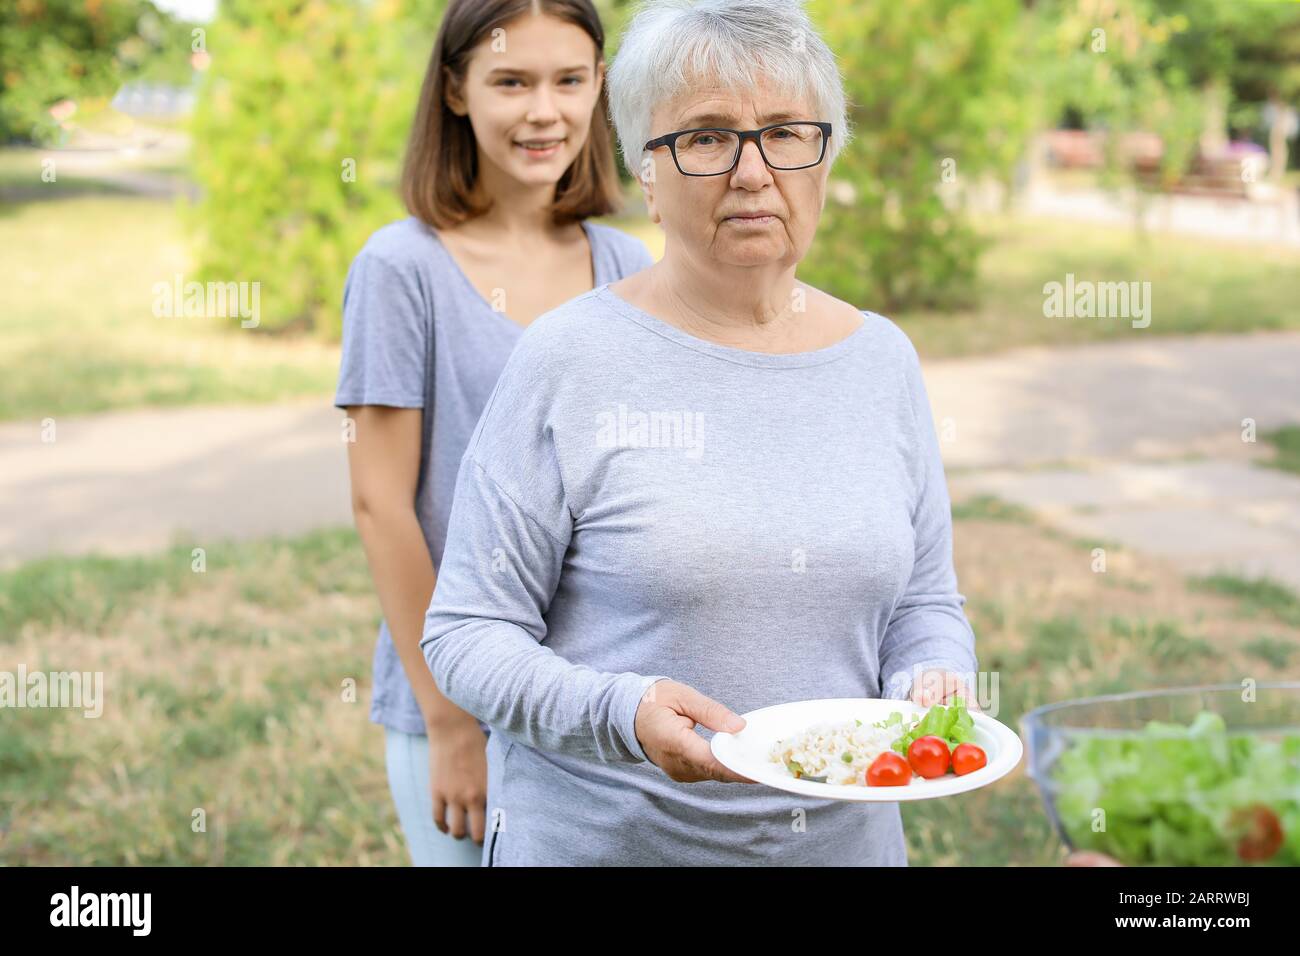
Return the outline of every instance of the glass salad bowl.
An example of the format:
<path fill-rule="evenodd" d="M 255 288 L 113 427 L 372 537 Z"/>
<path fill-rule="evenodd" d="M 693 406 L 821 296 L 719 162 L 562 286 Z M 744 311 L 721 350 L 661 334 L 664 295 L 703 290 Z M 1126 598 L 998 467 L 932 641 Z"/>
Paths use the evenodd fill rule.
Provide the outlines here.
<path fill-rule="evenodd" d="M 1241 865 L 1300 865 L 1300 681 L 1202 686 L 1094 697 L 1043 706 L 1026 714 L 1021 722 L 1029 775 L 1038 786 L 1058 835 L 1071 850 L 1097 850 L 1127 865 L 1208 866 Z"/>

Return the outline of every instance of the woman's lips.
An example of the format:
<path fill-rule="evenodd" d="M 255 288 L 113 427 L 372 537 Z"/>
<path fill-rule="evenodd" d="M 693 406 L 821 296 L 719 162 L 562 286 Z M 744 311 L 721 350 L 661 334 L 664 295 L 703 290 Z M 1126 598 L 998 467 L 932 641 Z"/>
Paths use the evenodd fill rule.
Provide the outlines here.
<path fill-rule="evenodd" d="M 555 155 L 559 152 L 567 138 L 539 140 L 532 140 L 513 143 L 516 147 L 520 148 L 528 158 L 548 158 Z"/>
<path fill-rule="evenodd" d="M 764 214 L 762 215 L 744 215 L 728 217 L 723 221 L 746 225 L 765 225 L 777 222 L 779 217 L 771 214 Z"/>

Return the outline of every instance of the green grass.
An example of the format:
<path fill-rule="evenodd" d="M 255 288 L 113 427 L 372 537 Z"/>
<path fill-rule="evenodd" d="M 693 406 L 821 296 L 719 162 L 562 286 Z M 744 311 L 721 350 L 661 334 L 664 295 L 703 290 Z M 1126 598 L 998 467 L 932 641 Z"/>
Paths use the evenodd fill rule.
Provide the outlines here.
<path fill-rule="evenodd" d="M 1267 578 L 1248 579 L 1228 574 L 1217 574 L 1194 578 L 1189 582 L 1194 588 L 1231 596 L 1239 600 L 1244 610 L 1251 615 L 1265 614 L 1293 626 L 1300 626 L 1300 597 L 1285 585 Z"/>
<path fill-rule="evenodd" d="M 171 203 L 132 197 L 74 195 L 59 201 L 8 205 L 0 215 L 0 316 L 0 419 L 25 419 L 144 406 L 170 406 L 200 403 L 262 403 L 332 392 L 337 376 L 339 348 L 310 339 L 274 338 L 216 320 L 154 316 L 152 285 L 192 273 L 188 246 Z"/>
<path fill-rule="evenodd" d="M 184 235 L 172 203 L 122 195 L 90 174 L 61 173 L 58 184 L 39 183 L 39 152 L 0 151 L 0 290 L 0 421 L 124 408 L 230 402 L 261 403 L 306 396 L 329 396 L 337 379 L 339 348 L 310 338 L 277 337 L 239 328 L 234 321 L 157 318 L 152 313 L 152 284 L 192 273 L 191 237 Z M 1300 255 L 1263 246 L 1233 246 L 1177 237 L 1155 237 L 1143 242 L 1126 229 L 1055 221 L 990 220 L 980 305 L 951 315 L 919 312 L 894 315 L 925 356 L 951 356 L 994 352 L 1022 345 L 1063 345 L 1136 336 L 1300 327 Z M 1134 330 L 1125 322 L 1047 319 L 1042 314 L 1044 282 L 1062 279 L 1068 271 L 1083 279 L 1152 281 L 1154 312 L 1150 329 Z M 662 254 L 663 232 L 644 219 L 631 214 L 612 222 L 642 239 L 656 255 Z M 180 167 L 145 156 L 126 167 L 176 173 Z M 22 188 L 21 202 L 4 201 L 6 189 Z M 1294 450 L 1295 435 L 1285 431 L 1278 440 Z"/>
<path fill-rule="evenodd" d="M 1116 617 L 1111 620 L 1112 633 L 1129 641 L 1129 646 L 1141 650 L 1159 666 L 1187 664 L 1212 656 L 1215 650 L 1208 642 L 1200 638 L 1188 636 L 1178 622 L 1167 620 L 1132 620 Z"/>
<path fill-rule="evenodd" d="M 971 496 L 953 503 L 951 511 L 954 521 L 986 520 L 1034 525 L 1043 535 L 1067 542 L 1089 552 L 1098 549 L 1108 552 L 1122 551 L 1123 546 L 1117 542 L 1101 539 L 1075 537 L 1039 521 L 1031 509 L 989 493 Z"/>
<path fill-rule="evenodd" d="M 953 313 L 905 312 L 889 316 L 899 322 L 923 356 L 934 358 L 993 353 L 1028 345 L 1057 346 L 1099 341 L 1146 341 L 1148 336 L 1300 329 L 1300 251 L 1263 245 L 1230 244 L 1192 237 L 1156 234 L 1140 239 L 1132 230 L 1093 224 L 1037 219 L 992 219 L 985 228 L 991 242 L 982 262 L 979 305 Z M 1045 283 L 1064 282 L 1068 272 L 1078 280 L 1151 282 L 1151 322 L 1147 328 L 1133 328 L 1130 320 L 1048 318 L 1043 315 Z"/>
<path fill-rule="evenodd" d="M 1004 521 L 1023 523 L 1031 523 L 1034 519 L 1031 512 L 1021 506 L 1011 503 L 992 495 L 977 495 L 952 505 L 952 515 L 954 520 L 969 520 L 978 519 Z"/>
<path fill-rule="evenodd" d="M 1260 436 L 1275 447 L 1276 453 L 1275 459 L 1264 463 L 1268 466 L 1300 475 L 1300 426 L 1286 426 Z"/>
<path fill-rule="evenodd" d="M 0 711 L 0 865 L 68 863 L 91 865 L 236 865 L 403 864 L 407 859 L 386 785 L 382 730 L 367 722 L 369 673 L 378 609 L 358 537 L 351 529 L 245 543 L 208 543 L 206 571 L 194 572 L 187 542 L 141 558 L 49 558 L 0 574 L 4 667 L 101 672 L 104 682 L 103 715 L 92 720 L 71 709 L 8 709 Z M 343 695 L 349 680 L 358 687 L 355 701 Z"/>
<path fill-rule="evenodd" d="M 207 574 L 239 573 L 239 592 L 246 601 L 264 606 L 294 606 L 306 588 L 360 594 L 370 592 L 366 569 L 355 565 L 356 538 L 351 532 L 324 531 L 293 538 L 273 538 L 235 544 L 205 542 L 200 556 L 195 554 L 196 545 L 182 541 L 161 552 L 144 556 L 108 557 L 100 555 L 52 556 L 33 560 L 0 574 L 0 646 L 15 639 L 24 628 L 59 626 L 92 633 L 109 625 L 120 612 L 140 604 L 181 597 L 201 586 Z M 286 588 L 283 579 L 292 575 L 294 587 Z"/>
<path fill-rule="evenodd" d="M 1289 664 L 1293 655 L 1300 651 L 1300 647 L 1293 642 L 1267 636 L 1262 636 L 1244 645 L 1244 650 L 1251 655 L 1280 670 L 1286 668 Z"/>
<path fill-rule="evenodd" d="M 0 651 L 6 669 L 99 671 L 105 675 L 104 714 L 95 720 L 61 709 L 0 709 L 0 865 L 280 865 L 405 864 L 407 859 L 388 791 L 381 730 L 367 722 L 371 655 L 379 610 L 358 537 L 350 528 L 253 542 L 205 542 L 206 571 L 195 572 L 190 540 L 137 558 L 51 557 L 0 573 Z M 1253 627 L 1239 652 L 1217 627 L 1243 628 L 1243 605 L 1288 606 L 1276 592 L 1240 583 L 1219 586 L 1222 597 L 1191 589 L 1174 573 L 1140 599 L 1109 589 L 1107 579 L 1130 574 L 1120 562 L 1106 575 L 1092 575 L 1078 545 L 1006 516 L 988 500 L 958 520 L 957 538 L 973 548 L 957 562 L 962 580 L 973 580 L 977 564 L 994 574 L 968 595 L 981 669 L 997 678 L 998 718 L 1015 729 L 1026 712 L 1045 703 L 1101 693 L 1239 679 L 1241 673 L 1284 673 L 1300 641 L 1282 624 L 1266 639 Z M 910 861 L 915 865 L 1051 865 L 1063 853 L 1023 766 L 998 785 L 958 797 L 902 806 Z M 1208 607 L 1220 607 L 1219 624 L 1204 616 Z M 341 693 L 354 680 L 357 700 Z M 199 810 L 207 830 L 192 828 Z"/>

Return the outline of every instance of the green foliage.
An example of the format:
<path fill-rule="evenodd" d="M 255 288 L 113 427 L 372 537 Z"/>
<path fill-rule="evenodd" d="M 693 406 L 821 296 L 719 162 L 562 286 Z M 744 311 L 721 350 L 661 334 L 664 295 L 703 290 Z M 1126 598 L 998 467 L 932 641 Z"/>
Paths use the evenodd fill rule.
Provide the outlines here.
<path fill-rule="evenodd" d="M 1226 135 L 1227 127 L 1261 127 L 1259 104 L 1274 97 L 1292 103 L 1300 94 L 1300 4 L 1267 2 L 1225 3 L 1220 0 L 1124 0 L 1120 4 L 1093 0 L 1045 0 L 1034 8 L 1040 25 L 1038 57 L 1043 64 L 1042 83 L 1048 99 L 1048 117 L 1055 118 L 1068 108 L 1082 115 L 1088 127 L 1122 133 L 1139 130 L 1157 134 L 1166 146 L 1161 165 L 1162 185 L 1171 185 L 1192 161 L 1202 134 Z M 1112 155 L 1111 182 L 1122 179 L 1116 155 Z M 1118 137 L 1111 137 L 1109 146 L 1116 147 Z"/>
<path fill-rule="evenodd" d="M 1289 425 L 1259 436 L 1265 441 L 1273 445 L 1276 451 L 1276 458 L 1265 463 L 1278 469 L 1300 474 L 1300 426 Z"/>
<path fill-rule="evenodd" d="M 1029 5 L 1007 0 L 916 0 L 864 5 L 816 0 L 809 6 L 839 58 L 849 94 L 856 142 L 838 158 L 817 243 L 801 265 L 800 277 L 854 303 L 892 310 L 926 308 L 948 310 L 971 304 L 982 243 L 970 221 L 966 200 L 981 180 L 1011 181 L 1031 130 L 1054 123 L 1068 110 L 1081 115 L 1089 128 L 1109 131 L 1107 183 L 1131 180 L 1121 148 L 1126 133 L 1152 133 L 1163 146 L 1156 185 L 1169 186 L 1190 166 L 1202 135 L 1224 116 L 1243 117 L 1242 96 L 1293 95 L 1300 81 L 1300 9 L 1293 4 L 1226 4 L 1211 0 L 1045 0 Z"/>
<path fill-rule="evenodd" d="M 29 141 L 43 144 L 57 141 L 63 133 L 59 121 L 48 112 L 58 102 L 111 95 L 122 81 L 139 75 L 182 82 L 188 79 L 188 68 L 178 74 L 186 51 L 176 44 L 178 24 L 168 16 L 157 11 L 149 0 L 17 0 L 0 4 L 0 142 Z"/>
<path fill-rule="evenodd" d="M 1222 0 L 1155 0 L 1156 9 L 1173 18 L 1180 29 L 1171 37 L 1163 59 L 1170 70 L 1178 70 L 1196 86 L 1219 82 L 1227 83 L 1237 103 L 1260 103 L 1274 96 L 1293 103 L 1300 98 L 1300 5 L 1284 0 L 1229 3 Z"/>
<path fill-rule="evenodd" d="M 1125 0 L 1117 5 L 1093 0 L 1047 0 L 1036 9 L 1037 60 L 1042 64 L 1040 79 L 1046 117 L 1053 121 L 1069 108 L 1082 115 L 1088 128 L 1109 131 L 1107 182 L 1112 185 L 1128 180 L 1128 169 L 1120 148 L 1124 134 L 1141 131 L 1158 135 L 1164 146 L 1160 169 L 1163 185 L 1172 184 L 1188 166 L 1194 156 L 1206 113 L 1206 93 L 1194 84 L 1169 44 L 1188 29 L 1188 19 L 1181 14 L 1164 12 L 1155 0 Z"/>
<path fill-rule="evenodd" d="M 815 0 L 808 8 L 839 58 L 849 98 L 855 141 L 836 159 L 831 190 L 815 245 L 801 265 L 801 278 L 851 302 L 874 308 L 949 307 L 970 301 L 981 242 L 968 224 L 964 206 L 965 189 L 987 174 L 1008 177 L 1022 148 L 1033 115 L 1025 100 L 1021 5 L 1015 0 L 896 0 L 890 3 L 848 4 L 832 0 Z"/>
<path fill-rule="evenodd" d="M 402 150 L 436 28 L 440 0 L 224 0 L 205 38 L 211 61 L 193 118 L 194 174 L 204 193 L 188 217 L 198 234 L 199 281 L 261 282 L 261 329 L 311 328 L 325 337 L 338 337 L 342 289 L 349 263 L 371 232 L 402 213 L 395 187 Z"/>

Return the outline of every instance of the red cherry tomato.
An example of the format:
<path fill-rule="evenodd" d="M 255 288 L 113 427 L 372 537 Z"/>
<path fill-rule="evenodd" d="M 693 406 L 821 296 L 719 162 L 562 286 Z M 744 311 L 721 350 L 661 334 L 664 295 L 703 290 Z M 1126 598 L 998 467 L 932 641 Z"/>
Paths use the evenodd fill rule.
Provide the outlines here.
<path fill-rule="evenodd" d="M 1237 846 L 1237 853 L 1240 859 L 1250 862 L 1266 861 L 1276 854 L 1283 844 L 1284 834 L 1281 822 L 1274 810 L 1262 804 L 1255 804 L 1233 812 L 1231 822 L 1241 833 Z"/>
<path fill-rule="evenodd" d="M 950 763 L 950 750 L 946 741 L 936 736 L 928 735 L 917 738 L 909 745 L 907 757 L 911 769 L 924 778 L 931 779 L 942 776 L 947 773 Z"/>
<path fill-rule="evenodd" d="M 906 785 L 910 783 L 912 772 L 906 760 L 896 752 L 887 751 L 876 758 L 866 771 L 866 781 L 868 786 L 891 786 Z"/>
<path fill-rule="evenodd" d="M 987 763 L 987 757 L 985 751 L 975 744 L 964 743 L 959 745 L 952 753 L 952 767 L 955 774 L 960 775 L 967 774 L 985 767 Z"/>

